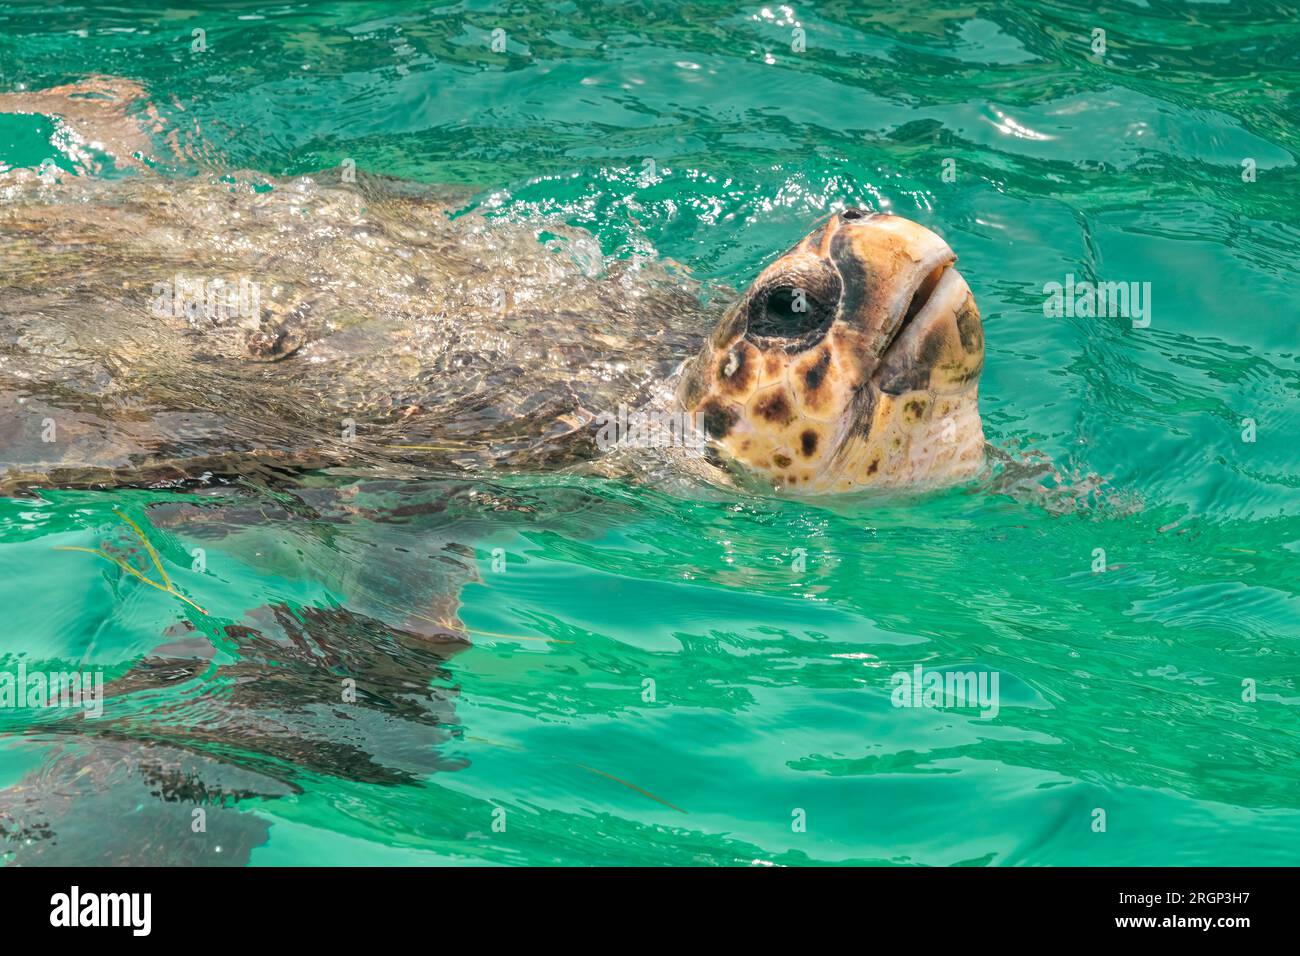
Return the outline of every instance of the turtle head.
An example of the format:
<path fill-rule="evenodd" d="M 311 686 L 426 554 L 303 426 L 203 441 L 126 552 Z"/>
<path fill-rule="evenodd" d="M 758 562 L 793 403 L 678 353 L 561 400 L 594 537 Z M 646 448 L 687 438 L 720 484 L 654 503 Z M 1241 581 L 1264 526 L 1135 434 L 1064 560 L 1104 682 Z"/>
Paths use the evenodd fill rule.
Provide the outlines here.
<path fill-rule="evenodd" d="M 953 267 L 956 256 L 941 237 L 908 219 L 850 208 L 838 213 L 762 271 L 713 332 L 700 353 L 685 367 L 676 395 L 683 410 L 697 415 L 714 451 L 770 485 L 800 493 L 838 493 L 861 488 L 936 485 L 960 480 L 978 471 L 983 459 L 983 438 L 976 396 L 984 349 L 982 323 L 967 283 Z"/>

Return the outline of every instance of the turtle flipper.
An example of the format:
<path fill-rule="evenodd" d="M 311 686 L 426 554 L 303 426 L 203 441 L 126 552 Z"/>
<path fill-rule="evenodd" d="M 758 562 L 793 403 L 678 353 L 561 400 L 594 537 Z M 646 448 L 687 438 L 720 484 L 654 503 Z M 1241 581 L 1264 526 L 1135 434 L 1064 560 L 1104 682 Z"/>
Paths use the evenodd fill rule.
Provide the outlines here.
<path fill-rule="evenodd" d="M 329 597 L 305 602 L 269 601 L 230 622 L 190 615 L 169 630 L 169 641 L 105 687 L 102 716 L 93 720 L 77 714 L 39 728 L 59 742 L 36 771 L 0 794 L 0 836 L 7 838 L 13 862 L 79 862 L 155 864 L 242 863 L 268 839 L 268 822 L 256 813 L 257 804 L 303 790 L 328 777 L 377 786 L 416 786 L 431 774 L 463 766 L 442 751 L 456 730 L 454 685 L 446 662 L 466 644 L 456 614 L 459 587 L 473 576 L 472 554 L 449 533 L 438 493 L 398 507 L 387 494 L 345 489 L 212 495 L 211 504 L 160 502 L 136 523 L 155 541 L 164 567 L 180 539 L 205 547 L 209 569 L 251 564 L 292 591 L 291 577 L 328 590 Z M 213 604 L 193 583 L 184 589 L 201 603 Z"/>
<path fill-rule="evenodd" d="M 228 165 L 225 155 L 211 146 L 202 135 L 197 120 L 177 115 L 184 108 L 174 102 L 165 119 L 142 84 L 126 77 L 94 73 L 77 81 L 39 90 L 13 90 L 0 93 L 0 113 L 38 114 L 54 118 L 69 128 L 74 135 L 66 148 L 77 172 L 95 174 L 103 172 L 99 158 L 106 154 L 117 165 L 144 174 L 160 161 L 190 164 L 204 168 L 225 169 Z"/>
<path fill-rule="evenodd" d="M 276 599 L 245 612 L 240 619 L 155 653 L 108 690 L 130 695 L 171 685 L 194 674 L 202 690 L 127 720 L 128 733 L 164 739 L 293 781 L 307 773 L 381 784 L 412 782 L 432 772 L 458 766 L 438 753 L 456 722 L 453 707 L 456 691 L 446 662 L 468 644 L 457 616 L 460 587 L 474 577 L 473 552 L 444 527 L 445 489 L 413 494 L 393 482 L 208 496 L 211 504 L 158 504 L 148 517 L 170 534 L 204 546 L 209 570 L 233 563 L 256 575 L 323 589 L 328 596 L 300 604 Z M 225 653 L 211 666 L 213 638 Z"/>
<path fill-rule="evenodd" d="M 68 125 L 81 142 L 92 143 L 120 165 L 140 169 L 146 168 L 145 160 L 153 158 L 154 144 L 151 133 L 162 133 L 164 122 L 138 82 L 123 77 L 93 75 L 76 82 L 36 91 L 0 92 L 0 113 L 40 114 L 57 118 Z M 70 157 L 91 172 L 97 172 L 93 158 L 89 153 L 78 153 Z"/>
<path fill-rule="evenodd" d="M 177 681 L 194 679 L 201 692 L 120 720 L 110 719 L 111 698 L 103 721 L 111 734 L 163 740 L 189 751 L 217 756 L 223 761 L 295 788 L 303 778 L 327 776 L 363 783 L 386 785 L 415 783 L 430 774 L 464 765 L 441 754 L 455 724 L 455 690 L 446 667 L 447 658 L 466 645 L 455 635 L 416 634 L 341 607 L 291 607 L 281 604 L 256 608 L 242 623 L 225 626 L 223 636 L 237 648 L 238 660 L 212 668 L 204 657 L 151 657 L 106 690 L 112 695 L 153 692 Z"/>
<path fill-rule="evenodd" d="M 37 770 L 0 793 L 0 852 L 9 865 L 113 866 L 124 865 L 245 865 L 254 849 L 268 841 L 269 823 L 239 806 L 240 801 L 254 794 L 266 796 L 291 792 L 283 783 L 201 754 L 151 742 L 99 738 L 56 743 Z"/>

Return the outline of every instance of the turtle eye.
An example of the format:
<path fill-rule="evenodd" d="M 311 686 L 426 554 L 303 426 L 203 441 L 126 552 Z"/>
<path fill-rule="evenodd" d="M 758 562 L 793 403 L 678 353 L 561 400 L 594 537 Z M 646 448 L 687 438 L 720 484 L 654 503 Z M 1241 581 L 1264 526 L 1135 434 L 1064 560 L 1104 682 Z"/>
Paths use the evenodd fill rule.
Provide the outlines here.
<path fill-rule="evenodd" d="M 812 289 L 791 284 L 781 284 L 768 289 L 753 301 L 750 309 L 749 332 L 755 336 L 770 338 L 801 339 L 824 329 L 833 318 L 834 306 Z"/>
<path fill-rule="evenodd" d="M 764 317 L 773 324 L 792 330 L 810 311 L 818 311 L 822 305 L 804 289 L 789 287 L 778 287 L 767 294 L 764 306 Z"/>
<path fill-rule="evenodd" d="M 826 261 L 806 254 L 796 253 L 783 258 L 775 268 L 771 268 L 751 290 L 747 298 L 747 335 L 761 347 L 778 346 L 788 351 L 802 351 L 818 342 L 835 320 L 842 292 L 842 281 L 836 269 Z"/>

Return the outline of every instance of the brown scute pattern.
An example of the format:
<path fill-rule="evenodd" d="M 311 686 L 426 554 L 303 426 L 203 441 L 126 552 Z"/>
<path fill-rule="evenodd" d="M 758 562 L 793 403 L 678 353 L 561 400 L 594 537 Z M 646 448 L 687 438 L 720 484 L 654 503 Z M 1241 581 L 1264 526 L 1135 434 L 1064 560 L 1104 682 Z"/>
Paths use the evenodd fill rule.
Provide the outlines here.
<path fill-rule="evenodd" d="M 776 466 L 780 468 L 788 468 L 792 462 L 790 458 L 783 454 L 777 454 L 773 456 L 773 461 Z"/>
<path fill-rule="evenodd" d="M 800 437 L 801 450 L 804 457 L 811 457 L 816 451 L 818 444 L 818 434 L 813 430 L 809 429 L 804 431 Z"/>
<path fill-rule="evenodd" d="M 823 350 L 815 362 L 803 371 L 804 381 L 806 386 L 810 393 L 818 390 L 825 379 L 830 363 L 830 354 L 828 350 Z"/>
<path fill-rule="evenodd" d="M 784 426 L 794 420 L 794 411 L 783 389 L 773 389 L 760 397 L 754 407 L 754 413 L 764 420 L 773 424 Z"/>
<path fill-rule="evenodd" d="M 966 302 L 958 316 L 956 322 L 962 346 L 967 353 L 972 354 L 983 351 L 984 345 L 984 337 L 980 317 L 972 296 L 968 297 Z"/>
<path fill-rule="evenodd" d="M 724 438 L 728 434 L 739 419 L 739 413 L 734 406 L 725 405 L 716 398 L 712 398 L 700 408 L 704 430 L 707 436 L 716 439 Z"/>
<path fill-rule="evenodd" d="M 723 392 L 731 396 L 747 397 L 754 387 L 756 375 L 756 370 L 753 356 L 758 353 L 745 343 L 738 343 L 735 347 L 720 354 L 716 367 L 716 377 Z M 726 374 L 729 368 L 732 374 Z"/>
<path fill-rule="evenodd" d="M 834 392 L 831 380 L 831 353 L 829 348 L 822 347 L 808 359 L 797 364 L 792 370 L 792 379 L 796 387 L 802 387 L 802 403 L 807 410 L 816 413 L 821 413 L 827 409 Z"/>
<path fill-rule="evenodd" d="M 871 339 L 859 329 L 839 326 L 833 329 L 830 341 L 834 370 L 845 376 L 848 381 L 860 382 L 875 362 L 869 357 Z"/>

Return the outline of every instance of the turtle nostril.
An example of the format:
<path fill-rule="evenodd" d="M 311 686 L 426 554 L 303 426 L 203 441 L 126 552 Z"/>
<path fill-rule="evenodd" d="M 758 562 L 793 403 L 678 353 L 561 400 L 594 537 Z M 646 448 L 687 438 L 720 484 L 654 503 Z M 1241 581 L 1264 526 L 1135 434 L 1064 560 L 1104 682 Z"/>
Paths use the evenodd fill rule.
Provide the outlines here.
<path fill-rule="evenodd" d="M 867 214 L 864 210 L 856 207 L 851 207 L 842 211 L 841 218 L 846 221 L 853 221 L 865 218 Z"/>

